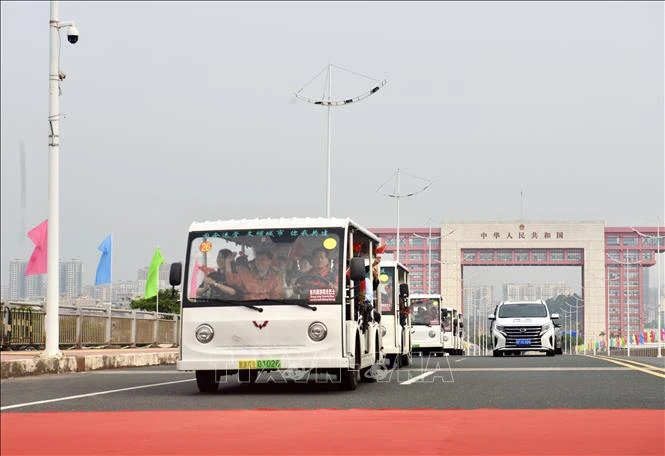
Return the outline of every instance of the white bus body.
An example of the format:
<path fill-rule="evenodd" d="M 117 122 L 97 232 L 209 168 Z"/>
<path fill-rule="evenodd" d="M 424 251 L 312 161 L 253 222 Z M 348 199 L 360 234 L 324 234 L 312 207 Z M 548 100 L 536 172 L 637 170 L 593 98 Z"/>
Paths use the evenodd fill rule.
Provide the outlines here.
<path fill-rule="evenodd" d="M 441 310 L 442 341 L 443 351 L 453 355 L 463 355 L 464 349 L 462 335 L 462 327 L 460 326 L 462 314 L 458 314 L 457 309 L 444 306 Z"/>
<path fill-rule="evenodd" d="M 411 334 L 412 352 L 441 354 L 443 350 L 443 335 L 441 325 L 441 311 L 440 307 L 442 302 L 441 294 L 411 294 L 409 298 L 409 304 L 411 316 Z"/>
<path fill-rule="evenodd" d="M 407 305 L 405 301 L 408 297 L 408 269 L 400 263 L 392 260 L 383 260 L 380 264 L 380 270 L 378 294 L 381 308 L 381 324 L 385 329 L 385 334 L 383 338 L 383 350 L 387 359 L 389 368 L 407 366 L 411 363 L 411 331 L 410 318 L 404 312 L 400 313 L 400 308 L 405 309 Z"/>
<path fill-rule="evenodd" d="M 282 371 L 333 374 L 343 389 L 355 389 L 359 381 L 375 381 L 370 373 L 375 363 L 384 363 L 380 340 L 380 326 L 375 320 L 376 310 L 363 303 L 360 283 L 364 282 L 366 257 L 371 262 L 379 241 L 376 236 L 349 219 L 335 218 L 282 218 L 278 219 L 251 219 L 201 222 L 190 225 L 184 268 L 178 263 L 172 267 L 170 280 L 173 286 L 182 276 L 180 347 L 177 369 L 181 371 L 196 371 L 197 384 L 201 392 L 217 391 L 221 376 L 237 375 L 240 381 L 254 382 L 261 371 Z M 206 295 L 203 280 L 216 267 L 215 258 L 224 248 L 231 251 L 232 260 L 225 266 L 227 286 L 235 276 L 234 296 Z M 324 251 L 330 273 L 326 279 L 305 271 L 305 255 L 319 255 Z M 275 261 L 266 276 L 252 282 L 248 279 L 267 257 Z M 278 274 L 283 286 L 277 291 L 266 291 L 258 285 L 269 282 L 270 274 Z"/>

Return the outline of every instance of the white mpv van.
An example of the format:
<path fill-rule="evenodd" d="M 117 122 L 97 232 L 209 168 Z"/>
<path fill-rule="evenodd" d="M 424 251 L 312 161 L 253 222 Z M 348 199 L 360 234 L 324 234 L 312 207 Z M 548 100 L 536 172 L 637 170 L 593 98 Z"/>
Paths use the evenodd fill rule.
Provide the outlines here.
<path fill-rule="evenodd" d="M 502 356 L 507 353 L 513 353 L 517 354 L 528 351 L 546 352 L 548 356 L 555 356 L 555 331 L 552 319 L 559 319 L 559 314 L 550 314 L 546 303 L 542 300 L 536 301 L 502 301 L 497 307 L 494 314 L 488 317 L 492 322 L 491 326 L 492 330 L 493 353 L 495 357 Z"/>

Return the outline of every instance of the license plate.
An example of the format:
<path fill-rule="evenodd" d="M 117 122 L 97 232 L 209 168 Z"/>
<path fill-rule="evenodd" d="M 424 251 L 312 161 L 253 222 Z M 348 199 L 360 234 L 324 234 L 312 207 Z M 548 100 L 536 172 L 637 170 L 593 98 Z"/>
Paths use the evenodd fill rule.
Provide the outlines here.
<path fill-rule="evenodd" d="M 527 346 L 531 344 L 531 340 L 529 339 L 517 339 L 516 341 L 516 345 L 519 346 Z"/>
<path fill-rule="evenodd" d="M 277 369 L 281 368 L 281 360 L 239 360 L 238 363 L 238 369 Z"/>

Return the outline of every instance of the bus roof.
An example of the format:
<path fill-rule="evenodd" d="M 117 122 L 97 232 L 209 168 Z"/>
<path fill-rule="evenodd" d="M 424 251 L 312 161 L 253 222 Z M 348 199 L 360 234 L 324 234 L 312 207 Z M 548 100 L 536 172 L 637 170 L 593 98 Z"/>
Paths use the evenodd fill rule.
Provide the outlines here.
<path fill-rule="evenodd" d="M 384 260 L 382 259 L 379 265 L 381 267 L 393 267 L 397 266 L 397 267 L 407 271 L 408 273 L 408 268 L 403 264 L 394 260 Z"/>
<path fill-rule="evenodd" d="M 410 294 L 409 298 L 419 298 L 417 299 L 429 298 L 442 300 L 443 299 L 441 294 L 425 294 L 413 293 L 415 294 Z"/>
<path fill-rule="evenodd" d="M 311 217 L 301 218 L 294 217 L 292 218 L 269 218 L 235 219 L 198 222 L 194 222 L 190 225 L 189 232 L 231 230 L 254 229 L 322 228 L 345 228 L 350 225 L 378 243 L 380 239 L 374 234 L 353 221 L 349 218 L 326 218 L 322 217 L 312 218 Z"/>

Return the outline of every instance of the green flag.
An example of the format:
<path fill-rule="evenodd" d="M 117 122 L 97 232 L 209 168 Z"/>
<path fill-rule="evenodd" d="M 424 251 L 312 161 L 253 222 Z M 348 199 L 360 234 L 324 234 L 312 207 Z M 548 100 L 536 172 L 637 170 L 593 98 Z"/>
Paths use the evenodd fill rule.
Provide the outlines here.
<path fill-rule="evenodd" d="M 145 299 L 155 296 L 157 296 L 159 288 L 159 268 L 162 263 L 164 263 L 164 259 L 158 246 L 157 247 L 152 258 L 149 270 L 147 277 L 145 291 Z"/>

